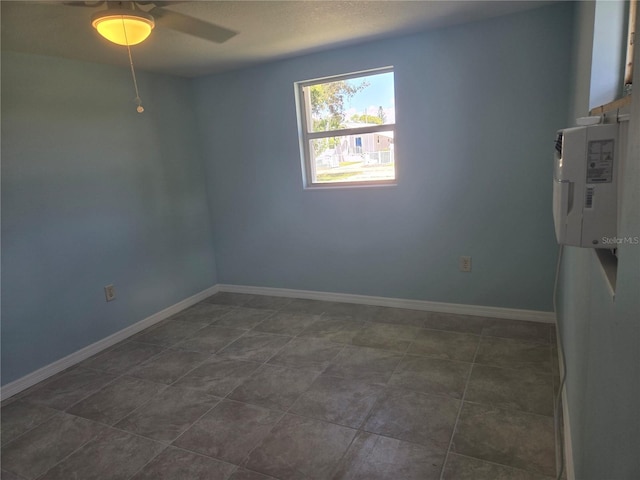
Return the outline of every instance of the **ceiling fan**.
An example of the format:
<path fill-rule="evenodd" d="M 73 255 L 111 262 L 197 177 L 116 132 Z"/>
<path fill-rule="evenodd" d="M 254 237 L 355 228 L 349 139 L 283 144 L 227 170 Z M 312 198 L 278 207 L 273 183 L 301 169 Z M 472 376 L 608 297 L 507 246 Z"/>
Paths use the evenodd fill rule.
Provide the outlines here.
<path fill-rule="evenodd" d="M 116 44 L 132 46 L 142 42 L 148 37 L 155 26 L 171 29 L 216 43 L 223 43 L 238 33 L 225 28 L 196 18 L 163 8 L 168 5 L 184 3 L 180 1 L 102 1 L 65 1 L 60 3 L 66 6 L 97 8 L 106 4 L 107 9 L 102 9 L 94 14 L 91 19 L 92 26 L 104 37 Z M 146 11 L 143 7 L 152 6 Z"/>
<path fill-rule="evenodd" d="M 116 1 L 100 0 L 98 1 L 64 1 L 57 3 L 64 6 L 98 8 L 106 4 L 107 8 L 97 11 L 91 18 L 91 25 L 106 39 L 118 45 L 126 46 L 128 52 L 129 60 L 135 92 L 136 111 L 141 114 L 145 111 L 139 93 L 130 47 L 142 42 L 148 37 L 155 26 L 171 29 L 216 43 L 223 43 L 238 33 L 225 28 L 196 18 L 163 8 L 166 5 L 184 3 L 180 1 Z M 147 11 L 140 7 L 148 7 Z"/>

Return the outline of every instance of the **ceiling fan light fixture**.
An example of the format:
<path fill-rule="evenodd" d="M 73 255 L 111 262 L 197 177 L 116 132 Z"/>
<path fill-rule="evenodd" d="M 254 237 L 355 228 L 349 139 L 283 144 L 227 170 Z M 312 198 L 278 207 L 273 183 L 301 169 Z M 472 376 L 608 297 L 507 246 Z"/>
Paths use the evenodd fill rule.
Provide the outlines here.
<path fill-rule="evenodd" d="M 153 17 L 150 15 L 140 11 L 122 10 L 112 10 L 103 11 L 96 14 L 92 17 L 92 26 L 105 38 L 110 41 L 119 45 L 129 46 L 138 44 L 145 40 L 150 34 L 155 25 Z"/>

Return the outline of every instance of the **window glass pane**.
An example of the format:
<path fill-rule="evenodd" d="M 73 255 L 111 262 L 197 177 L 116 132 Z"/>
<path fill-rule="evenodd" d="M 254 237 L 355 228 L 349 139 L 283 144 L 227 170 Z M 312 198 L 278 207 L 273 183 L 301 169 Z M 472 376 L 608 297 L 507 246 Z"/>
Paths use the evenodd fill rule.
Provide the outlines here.
<path fill-rule="evenodd" d="M 384 73 L 371 74 L 356 78 L 304 86 L 305 96 L 310 114 L 308 129 L 312 132 L 332 131 L 341 129 L 362 127 L 370 125 L 395 124 L 394 85 L 393 71 Z"/>
<path fill-rule="evenodd" d="M 357 182 L 395 180 L 394 147 L 394 131 L 384 131 L 372 133 L 329 137 L 310 140 L 310 151 L 313 163 L 312 174 L 312 183 Z"/>

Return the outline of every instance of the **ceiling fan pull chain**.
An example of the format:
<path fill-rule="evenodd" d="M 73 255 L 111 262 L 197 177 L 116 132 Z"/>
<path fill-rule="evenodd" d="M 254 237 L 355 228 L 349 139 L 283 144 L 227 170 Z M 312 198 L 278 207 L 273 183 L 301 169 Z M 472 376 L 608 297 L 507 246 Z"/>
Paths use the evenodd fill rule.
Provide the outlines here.
<path fill-rule="evenodd" d="M 124 18 L 122 20 L 125 39 L 128 53 L 131 71 L 135 90 L 136 96 L 134 100 L 136 101 L 137 105 L 136 109 L 138 113 L 144 113 L 144 107 L 142 106 L 142 102 L 140 98 L 138 88 L 137 81 L 134 68 L 129 42 L 128 42 Z"/>

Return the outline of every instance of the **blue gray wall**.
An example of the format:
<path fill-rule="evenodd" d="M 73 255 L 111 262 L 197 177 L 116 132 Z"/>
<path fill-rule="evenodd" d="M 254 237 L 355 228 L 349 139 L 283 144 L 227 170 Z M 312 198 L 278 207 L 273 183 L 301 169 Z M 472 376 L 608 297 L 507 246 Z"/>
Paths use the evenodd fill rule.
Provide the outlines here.
<path fill-rule="evenodd" d="M 551 214 L 552 145 L 555 131 L 564 125 L 568 107 L 573 5 L 562 4 L 477 23 L 311 55 L 195 80 L 199 123 L 207 167 L 219 282 L 231 284 L 290 288 L 550 311 L 556 251 Z M 395 66 L 398 178 L 397 187 L 303 191 L 293 82 L 389 65 Z M 473 274 L 457 272 L 459 255 L 473 256 Z"/>
<path fill-rule="evenodd" d="M 15 380 L 218 282 L 360 294 L 550 311 L 555 252 L 551 215 L 550 148 L 555 130 L 565 123 L 568 101 L 573 5 L 562 4 L 493 20 L 316 54 L 193 81 L 158 75 L 140 74 L 140 88 L 147 110 L 143 116 L 135 113 L 130 75 L 126 69 L 53 58 L 3 52 L 2 65 L 2 384 Z M 295 81 L 387 65 L 395 65 L 399 178 L 397 187 L 303 191 L 293 87 Z M 473 255 L 473 274 L 457 272 L 458 255 Z M 104 301 L 102 286 L 115 283 L 118 299 L 110 304 Z"/>
<path fill-rule="evenodd" d="M 166 76 L 139 74 L 140 89 L 147 111 L 141 115 L 135 113 L 133 86 L 128 69 L 71 61 L 65 59 L 2 52 L 2 384 L 6 384 L 101 339 L 216 283 L 210 221 L 189 81 Z M 106 304 L 102 286 L 115 284 L 118 299 Z"/>
<path fill-rule="evenodd" d="M 567 368 L 566 390 L 575 477 L 580 480 L 640 478 L 640 458 L 637 453 L 640 440 L 638 400 L 640 396 L 640 271 L 640 245 L 622 244 L 618 251 L 617 289 L 613 299 L 594 250 L 565 247 L 558 296 L 558 323 L 563 341 Z M 614 100 L 619 90 L 612 82 L 611 69 L 593 67 L 600 63 L 609 49 L 609 56 L 615 55 L 610 39 L 604 39 L 593 31 L 608 24 L 613 32 L 619 29 L 620 15 L 606 0 L 598 10 L 595 2 L 580 2 L 576 8 L 576 41 L 573 48 L 574 66 L 572 74 L 574 102 L 569 121 L 588 114 L 589 106 Z M 636 95 L 633 101 L 629 137 L 628 154 L 620 176 L 620 214 L 619 237 L 640 237 L 640 95 Z M 634 85 L 640 85 L 640 68 L 635 68 Z M 640 65 L 640 49 L 636 49 L 635 66 Z"/>

